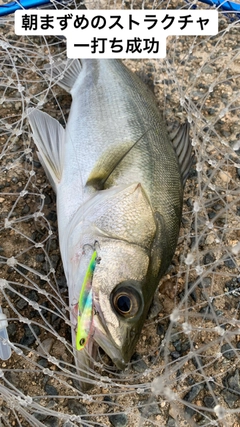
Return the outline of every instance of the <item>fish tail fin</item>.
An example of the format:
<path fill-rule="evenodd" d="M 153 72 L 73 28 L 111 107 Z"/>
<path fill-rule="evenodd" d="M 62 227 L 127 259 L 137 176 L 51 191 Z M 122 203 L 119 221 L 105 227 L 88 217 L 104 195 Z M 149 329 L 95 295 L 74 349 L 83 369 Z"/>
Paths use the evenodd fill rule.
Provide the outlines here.
<path fill-rule="evenodd" d="M 48 64 L 45 68 L 47 74 L 50 79 L 51 80 L 55 80 L 60 87 L 61 87 L 68 92 L 70 92 L 74 85 L 81 71 L 82 67 L 80 61 L 77 59 L 71 60 L 73 59 L 69 59 L 66 61 L 57 62 L 53 65 Z"/>
<path fill-rule="evenodd" d="M 56 192 L 57 186 L 61 180 L 63 167 L 64 155 L 65 129 L 64 129 L 57 120 L 37 109 L 28 109 L 27 111 L 29 120 L 33 133 L 33 138 L 38 150 L 38 157 L 55 192 Z"/>

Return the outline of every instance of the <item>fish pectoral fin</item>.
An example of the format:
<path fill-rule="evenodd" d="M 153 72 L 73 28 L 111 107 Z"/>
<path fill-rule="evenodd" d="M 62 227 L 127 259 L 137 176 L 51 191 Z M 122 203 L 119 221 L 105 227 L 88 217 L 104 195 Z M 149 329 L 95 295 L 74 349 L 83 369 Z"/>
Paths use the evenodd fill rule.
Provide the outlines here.
<path fill-rule="evenodd" d="M 131 141 L 129 142 L 125 142 L 116 146 L 109 151 L 104 152 L 103 154 L 96 163 L 89 176 L 86 183 L 86 186 L 91 186 L 98 190 L 104 189 L 104 185 L 106 181 L 122 160 L 128 153 L 132 149 L 135 143 Z"/>
<path fill-rule="evenodd" d="M 65 131 L 58 121 L 47 114 L 35 109 L 27 109 L 28 117 L 33 133 L 33 138 L 38 150 L 38 156 L 43 166 L 53 188 L 55 190 L 61 179 L 62 173 L 64 156 L 63 155 L 64 151 Z"/>
<path fill-rule="evenodd" d="M 182 180 L 183 185 L 185 185 L 192 162 L 193 159 L 192 154 L 192 149 L 191 140 L 189 136 L 190 124 L 187 122 L 178 127 L 175 131 L 172 131 L 169 135 L 171 139 L 176 153 L 178 157 L 181 174 Z"/>
<path fill-rule="evenodd" d="M 74 85 L 80 73 L 82 68 L 80 63 L 78 59 L 72 60 L 73 59 L 69 59 L 66 61 L 62 61 L 53 65 L 50 65 L 50 64 L 45 67 L 48 78 L 56 80 L 58 85 L 68 92 L 70 92 Z"/>
<path fill-rule="evenodd" d="M 151 128 L 150 126 L 135 142 L 131 141 L 126 141 L 122 143 L 119 143 L 109 151 L 106 151 L 100 158 L 91 172 L 86 182 L 86 186 L 91 186 L 98 190 L 104 190 L 104 185 L 107 180 L 113 172 L 121 162 L 128 154 L 141 140 Z"/>

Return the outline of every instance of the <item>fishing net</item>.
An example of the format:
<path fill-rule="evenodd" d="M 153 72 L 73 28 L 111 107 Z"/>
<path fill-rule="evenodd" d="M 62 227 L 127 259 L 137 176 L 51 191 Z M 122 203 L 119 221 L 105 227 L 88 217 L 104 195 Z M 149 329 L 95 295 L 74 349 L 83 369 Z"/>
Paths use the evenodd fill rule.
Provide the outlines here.
<path fill-rule="evenodd" d="M 90 378 L 93 388 L 86 393 L 80 390 L 79 380 L 85 373 L 75 369 L 72 349 L 67 287 L 59 251 L 55 195 L 39 162 L 26 115 L 27 108 L 36 107 L 48 113 L 65 125 L 71 104 L 71 97 L 59 87 L 54 79 L 49 82 L 45 70 L 46 63 L 52 65 L 66 57 L 66 41 L 59 37 L 21 37 L 14 34 L 14 15 L 0 18 L 0 248 L 0 304 L 8 322 L 9 342 L 0 334 L 1 351 L 5 354 L 11 349 L 11 357 L 7 360 L 0 360 L 0 426 L 40 427 L 109 426 L 236 426 L 240 426 L 240 326 L 239 305 L 240 287 L 239 262 L 240 240 L 240 123 L 240 25 L 236 15 L 220 12 L 219 17 L 219 34 L 211 37 L 167 37 L 167 57 L 162 60 L 127 60 L 126 65 L 138 74 L 154 91 L 167 122 L 171 125 L 188 120 L 191 125 L 191 137 L 195 157 L 186 186 L 181 230 L 175 256 L 157 291 L 154 303 L 144 327 L 134 355 L 126 370 L 118 371 L 102 351 Z M 172 1 L 120 2 L 89 1 L 84 4 L 89 9 L 142 8 L 150 9 L 191 8 L 191 2 Z M 79 9 L 80 4 L 69 3 L 61 4 L 54 3 L 54 7 Z M 202 4 L 193 2 L 199 8 L 208 8 Z"/>

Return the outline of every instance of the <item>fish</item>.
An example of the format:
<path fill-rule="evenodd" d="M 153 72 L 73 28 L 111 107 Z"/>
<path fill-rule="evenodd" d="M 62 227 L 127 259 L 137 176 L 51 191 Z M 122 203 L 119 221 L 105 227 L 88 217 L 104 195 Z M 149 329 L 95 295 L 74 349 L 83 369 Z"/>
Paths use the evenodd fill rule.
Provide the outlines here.
<path fill-rule="evenodd" d="M 188 122 L 180 126 L 170 135 L 153 93 L 142 80 L 119 60 L 111 59 L 82 59 L 56 63 L 47 70 L 51 83 L 56 82 L 71 94 L 72 100 L 69 116 L 65 128 L 55 119 L 37 108 L 30 109 L 27 113 L 38 155 L 53 188 L 56 193 L 59 240 L 62 260 L 68 287 L 73 350 L 77 372 L 84 377 L 81 383 L 83 389 L 89 387 L 94 378 L 94 364 L 98 357 L 99 346 L 109 356 L 116 368 L 122 370 L 129 364 L 160 280 L 169 266 L 176 248 L 181 222 L 184 186 L 191 165 L 192 151 Z M 95 266 L 91 281 L 91 292 L 88 303 L 92 306 L 92 320 L 85 310 L 86 317 L 91 323 L 91 328 L 87 327 L 87 342 L 80 351 L 76 346 L 76 335 L 78 320 L 75 311 L 92 255 L 92 246 L 98 241 L 98 256 L 102 259 Z"/>

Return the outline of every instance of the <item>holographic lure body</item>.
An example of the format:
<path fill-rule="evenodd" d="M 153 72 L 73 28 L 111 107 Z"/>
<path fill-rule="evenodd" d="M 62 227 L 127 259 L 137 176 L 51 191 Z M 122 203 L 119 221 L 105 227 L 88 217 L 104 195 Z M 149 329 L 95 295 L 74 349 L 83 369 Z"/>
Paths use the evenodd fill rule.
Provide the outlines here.
<path fill-rule="evenodd" d="M 94 251 L 92 256 L 86 273 L 84 279 L 79 298 L 78 305 L 78 319 L 77 323 L 76 344 L 76 349 L 81 350 L 85 347 L 90 331 L 92 323 L 93 317 L 92 291 L 92 281 L 93 275 L 97 261 L 97 253 L 98 252 Z"/>

